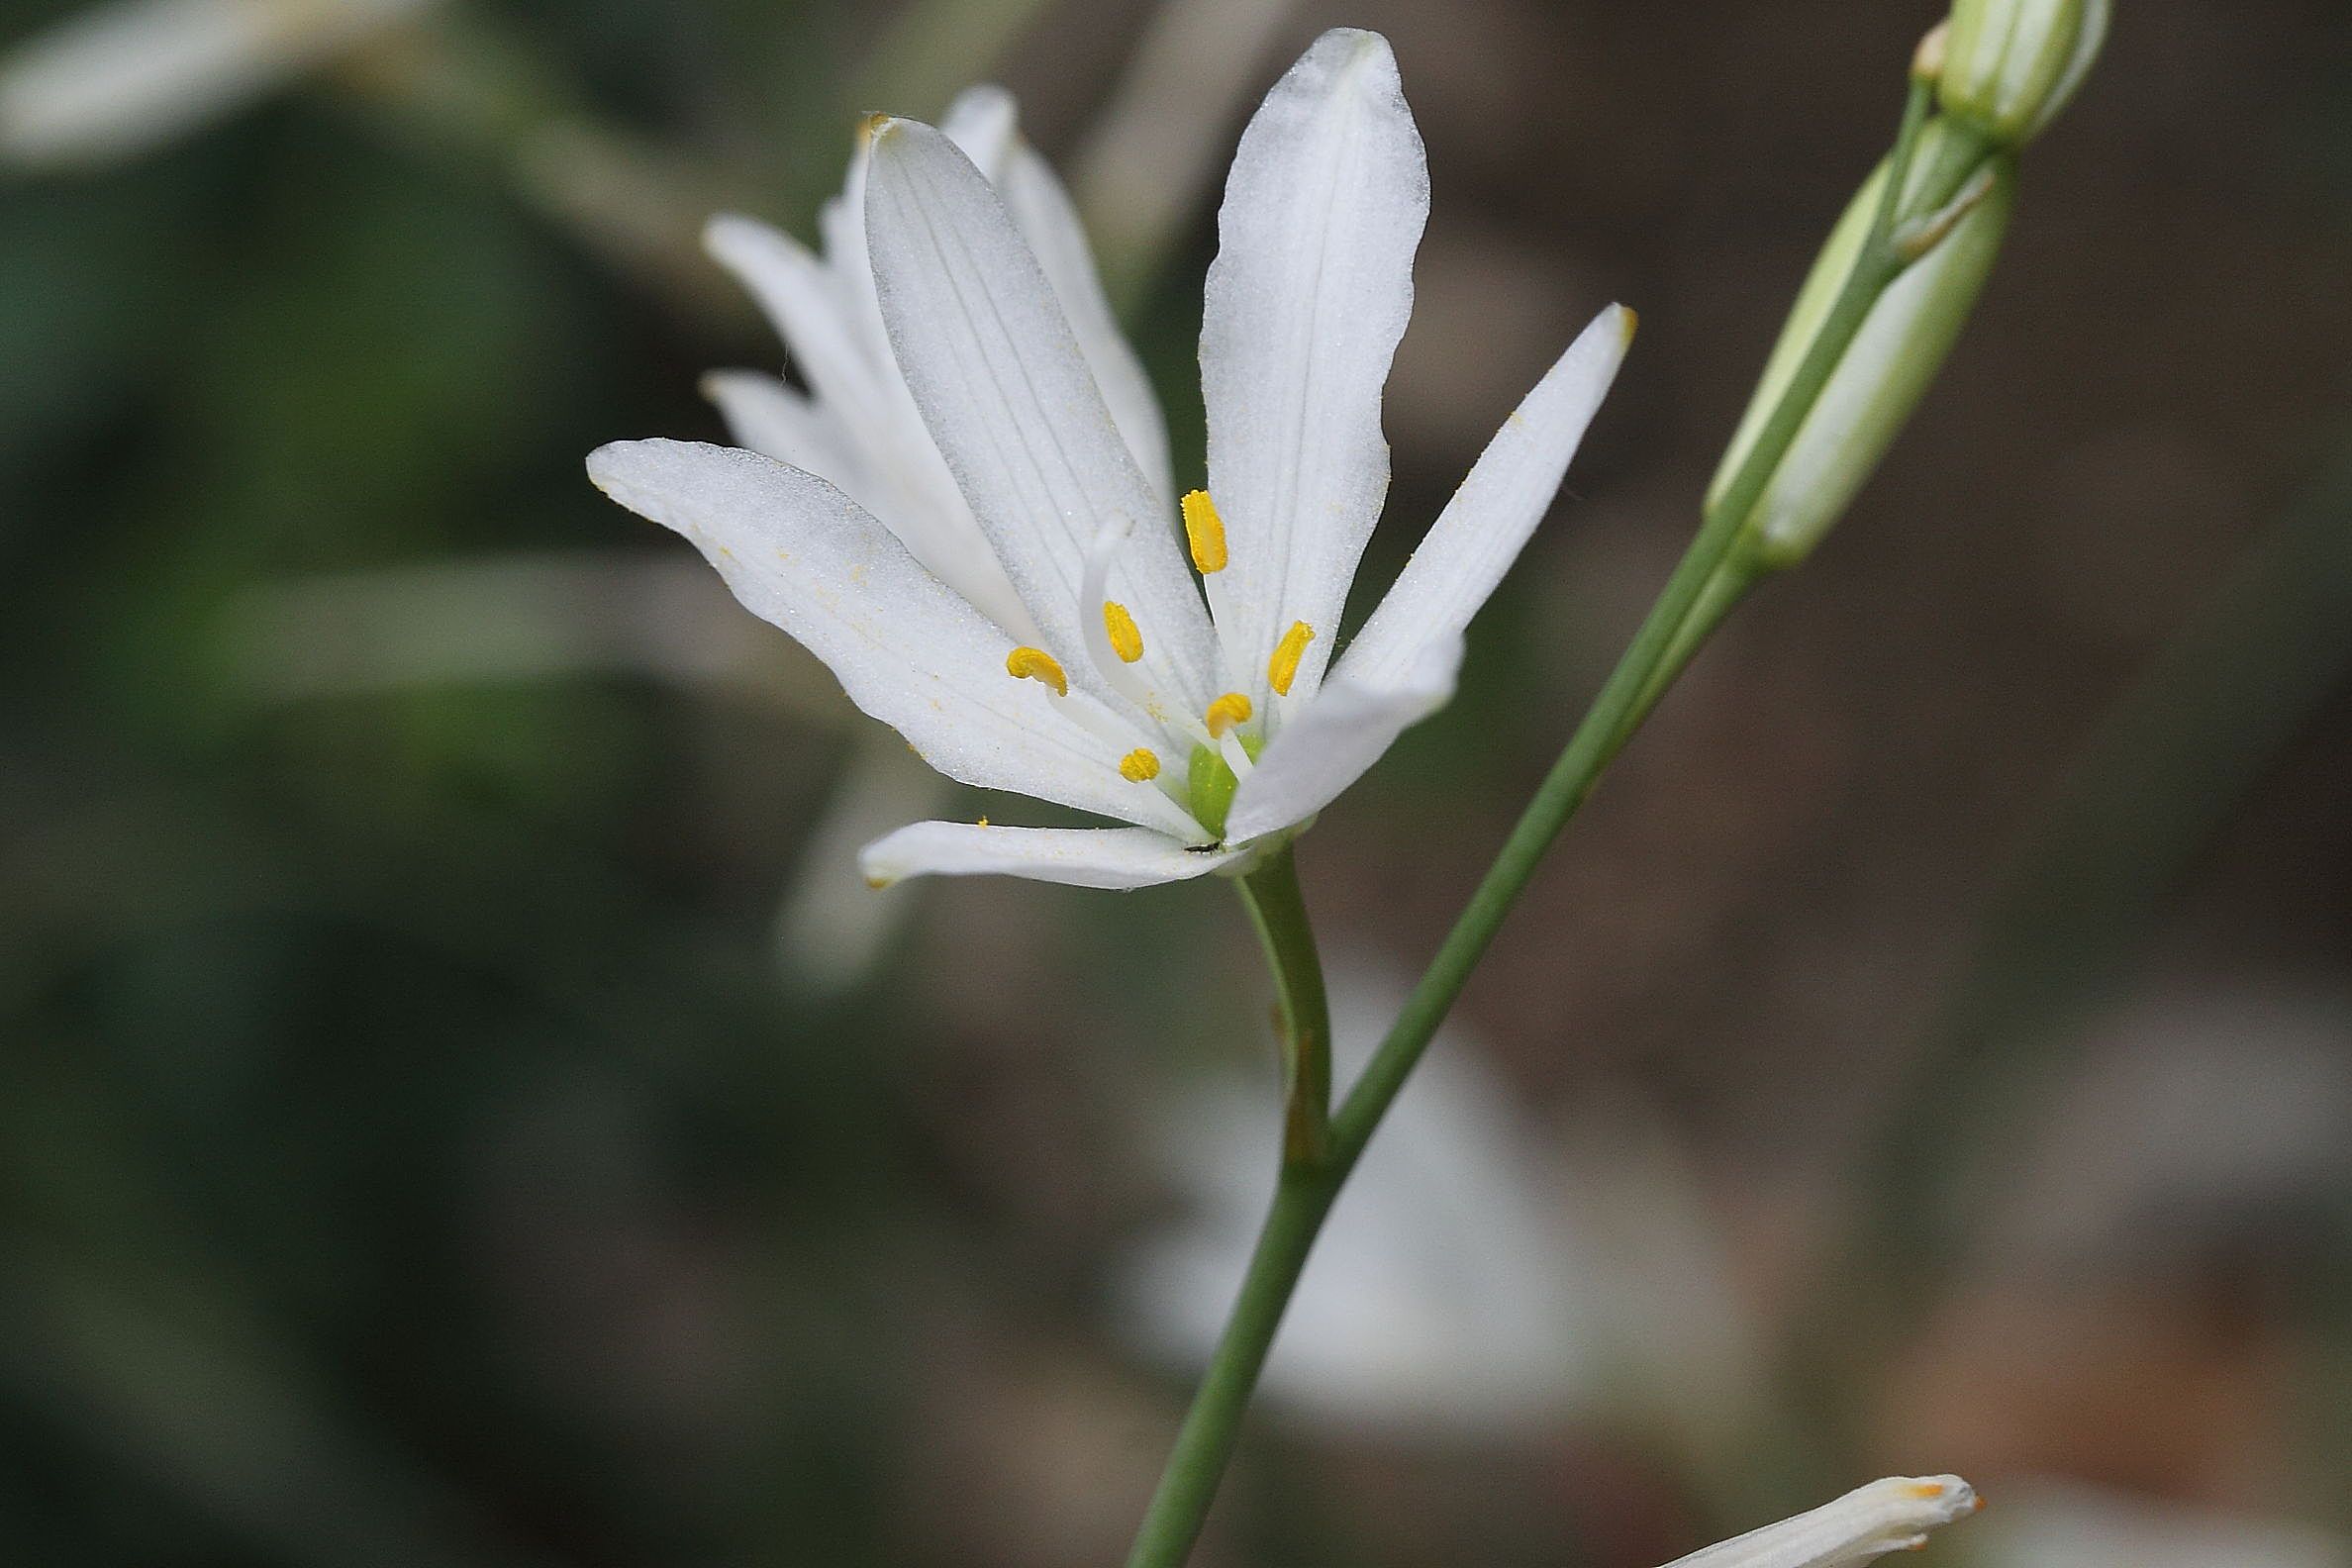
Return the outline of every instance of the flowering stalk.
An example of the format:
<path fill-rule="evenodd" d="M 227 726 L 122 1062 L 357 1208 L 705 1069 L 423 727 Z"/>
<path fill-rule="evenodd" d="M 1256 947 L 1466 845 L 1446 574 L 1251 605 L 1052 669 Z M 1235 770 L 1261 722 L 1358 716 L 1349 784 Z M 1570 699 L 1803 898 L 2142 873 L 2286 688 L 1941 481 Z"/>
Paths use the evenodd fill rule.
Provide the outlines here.
<path fill-rule="evenodd" d="M 1235 881 L 1262 944 L 1278 990 L 1285 1099 L 1284 1165 L 1312 1168 L 1321 1164 L 1327 1149 L 1331 1062 L 1328 1006 L 1322 966 L 1297 875 L 1293 848 L 1286 844 Z"/>

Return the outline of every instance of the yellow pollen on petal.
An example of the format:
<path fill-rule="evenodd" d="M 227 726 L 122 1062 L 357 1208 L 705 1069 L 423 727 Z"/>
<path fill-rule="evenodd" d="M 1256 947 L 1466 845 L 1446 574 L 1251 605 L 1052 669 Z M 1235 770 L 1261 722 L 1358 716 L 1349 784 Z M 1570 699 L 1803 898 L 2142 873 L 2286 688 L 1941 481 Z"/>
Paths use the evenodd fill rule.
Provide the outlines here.
<path fill-rule="evenodd" d="M 1311 626 L 1303 621 L 1295 621 L 1281 637 L 1270 658 L 1268 668 L 1268 682 L 1277 695 L 1287 696 L 1290 692 L 1305 650 L 1315 634 Z"/>
<path fill-rule="evenodd" d="M 1013 648 L 1006 658 L 1006 669 L 1012 677 L 1035 679 L 1053 688 L 1057 695 L 1068 696 L 1068 684 L 1065 672 L 1056 659 L 1042 649 L 1026 645 Z"/>
<path fill-rule="evenodd" d="M 1102 610 L 1105 626 L 1114 651 L 1123 662 L 1132 664 L 1143 656 L 1143 641 L 1135 621 L 1125 606 L 1115 601 L 1105 601 Z"/>
<path fill-rule="evenodd" d="M 1224 570 L 1229 561 L 1224 525 L 1210 493 L 1205 490 L 1194 490 L 1181 499 L 1181 510 L 1191 555 L 1197 570 L 1205 576 Z"/>
<path fill-rule="evenodd" d="M 1942 1496 L 1947 1490 L 1946 1484 L 1938 1482 L 1922 1482 L 1914 1484 L 1908 1489 L 1913 1497 L 1922 1500 L 1929 1500 Z"/>
<path fill-rule="evenodd" d="M 1154 751 L 1144 747 L 1137 747 L 1127 754 L 1120 762 L 1120 773 L 1130 782 L 1146 782 L 1156 778 L 1161 770 L 1160 762 Z"/>
<path fill-rule="evenodd" d="M 1208 706 L 1205 716 L 1206 726 L 1213 737 L 1221 737 L 1235 726 L 1245 722 L 1251 717 L 1253 707 L 1248 696 L 1237 692 L 1229 692 L 1217 698 Z"/>

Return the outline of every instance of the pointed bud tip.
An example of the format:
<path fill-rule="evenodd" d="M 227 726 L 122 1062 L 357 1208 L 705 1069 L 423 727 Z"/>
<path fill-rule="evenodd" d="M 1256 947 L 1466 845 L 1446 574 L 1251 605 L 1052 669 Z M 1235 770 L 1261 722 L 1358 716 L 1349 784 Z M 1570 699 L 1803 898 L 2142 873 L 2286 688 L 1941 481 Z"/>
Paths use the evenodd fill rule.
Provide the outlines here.
<path fill-rule="evenodd" d="M 1911 64 L 1911 73 L 1915 79 L 1931 83 L 1941 78 L 1945 65 L 1951 27 L 1948 17 L 1923 36 L 1916 47 Z"/>

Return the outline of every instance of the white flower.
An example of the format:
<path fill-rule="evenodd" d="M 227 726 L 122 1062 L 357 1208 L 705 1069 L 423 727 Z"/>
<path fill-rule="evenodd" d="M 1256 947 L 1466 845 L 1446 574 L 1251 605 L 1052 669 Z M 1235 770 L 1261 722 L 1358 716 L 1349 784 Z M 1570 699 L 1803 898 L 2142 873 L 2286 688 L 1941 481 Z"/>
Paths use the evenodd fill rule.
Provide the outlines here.
<path fill-rule="evenodd" d="M 1411 305 L 1411 261 L 1428 211 L 1425 161 L 1385 40 L 1345 29 L 1322 37 L 1271 92 L 1242 137 L 1220 215 L 1222 249 L 1208 276 L 1202 350 L 1210 486 L 1185 497 L 1180 539 L 1143 388 L 1103 374 L 1109 329 L 1081 233 L 1041 162 L 998 189 L 946 134 L 908 121 L 876 120 L 864 170 L 864 239 L 881 317 L 902 380 L 1019 607 L 993 605 L 987 574 L 927 556 L 904 516 L 880 517 L 823 474 L 741 450 L 664 441 L 614 443 L 591 455 L 590 474 L 611 496 L 695 541 L 744 602 L 824 659 L 861 709 L 895 727 L 941 773 L 1131 824 L 1128 828 L 1033 829 L 921 822 L 868 846 L 862 868 L 877 885 L 921 873 L 1004 872 L 1088 886 L 1131 888 L 1228 868 L 1301 827 L 1375 761 L 1402 731 L 1450 698 L 1465 628 L 1539 522 L 1628 342 L 1631 313 L 1605 310 L 1508 419 L 1385 600 L 1333 664 L 1335 623 L 1388 485 L 1380 393 Z M 853 207 L 842 206 L 828 231 L 836 266 L 794 272 L 788 293 L 809 321 L 852 322 Z M 899 441 L 894 385 L 885 374 L 853 440 Z"/>
<path fill-rule="evenodd" d="M 16 49 L 0 66 L 0 156 L 24 164 L 87 164 L 113 160 L 148 150 L 309 70 L 428 6 L 434 0 L 115 0 L 96 5 Z"/>
<path fill-rule="evenodd" d="M 1974 1512 L 1983 1505 L 1971 1486 L 1956 1475 L 1919 1478 L 1892 1477 L 1869 1483 L 1830 1503 L 1677 1559 L 1669 1568 L 1858 1568 L 1888 1552 L 1924 1546 L 1928 1532 Z"/>

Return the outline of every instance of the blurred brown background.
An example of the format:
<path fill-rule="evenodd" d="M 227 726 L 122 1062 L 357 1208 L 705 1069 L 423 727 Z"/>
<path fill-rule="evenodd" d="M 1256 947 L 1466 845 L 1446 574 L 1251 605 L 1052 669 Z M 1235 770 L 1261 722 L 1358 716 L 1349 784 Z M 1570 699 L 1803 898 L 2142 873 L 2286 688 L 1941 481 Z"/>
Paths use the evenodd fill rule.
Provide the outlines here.
<path fill-rule="evenodd" d="M 1218 57 L 1174 55 L 1175 120 L 1133 108 L 1150 5 L 446 4 L 135 157 L 0 184 L 0 1515 L 27 1560 L 125 1564 L 1105 1562 L 1121 1554 L 1173 1427 L 1259 1171 L 1238 1127 L 1272 1094 L 1263 980 L 1230 894 L 1215 884 L 1121 896 L 980 881 L 843 888 L 841 792 L 873 797 L 872 747 L 802 661 L 581 478 L 585 450 L 622 435 L 717 436 L 697 375 L 778 351 L 691 242 L 707 205 L 740 204 L 808 236 L 860 108 L 933 114 L 964 80 L 1001 79 L 1084 200 L 1120 197 L 1105 140 L 1214 128 L 1209 193 L 1168 192 L 1167 243 L 1110 256 L 1171 414 L 1180 482 L 1200 471 L 1191 357 L 1221 163 L 1248 104 L 1323 26 L 1385 31 L 1429 147 L 1434 207 L 1386 411 L 1397 473 L 1359 616 L 1514 401 L 1602 303 L 1638 307 L 1642 335 L 1549 523 L 1476 630 L 1462 697 L 1322 820 L 1300 856 L 1346 1019 L 1367 1032 L 1427 956 L 1689 536 L 1698 499 L 1815 244 L 1888 139 L 1926 4 L 1195 4 Z M 1995 1507 L 1934 1550 L 1994 1564 L 2345 1563 L 2352 1405 L 2352 824 L 2345 665 L 2352 660 L 2352 15 L 2341 4 L 2126 0 L 2090 87 L 2026 158 L 2023 205 L 1990 290 L 1939 386 L 1828 546 L 1737 617 L 1623 758 L 1499 940 L 1438 1055 L 1467 1065 L 1409 1092 L 1286 1344 L 1202 1563 L 1656 1563 L 1887 1471 L 1963 1471 Z M 0 47 L 75 8 L 12 0 Z"/>

